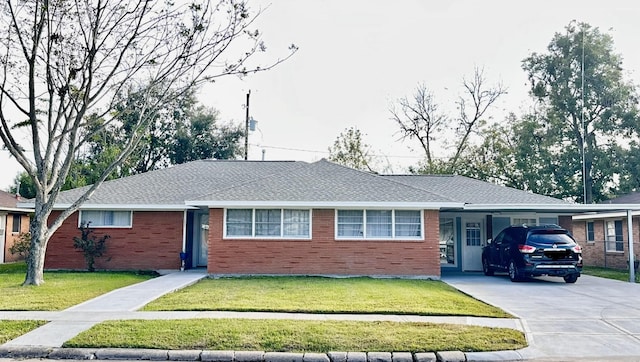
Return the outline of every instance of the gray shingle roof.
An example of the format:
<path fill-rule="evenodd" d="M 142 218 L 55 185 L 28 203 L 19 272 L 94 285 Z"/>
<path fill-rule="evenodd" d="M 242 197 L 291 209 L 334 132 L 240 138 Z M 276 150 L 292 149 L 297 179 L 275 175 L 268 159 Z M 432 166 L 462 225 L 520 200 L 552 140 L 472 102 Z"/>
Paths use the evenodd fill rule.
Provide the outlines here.
<path fill-rule="evenodd" d="M 603 204 L 640 204 L 640 192 L 633 192 L 610 200 L 604 201 Z"/>
<path fill-rule="evenodd" d="M 451 199 L 426 190 L 395 182 L 384 177 L 369 173 L 359 171 L 324 160 L 320 160 L 290 172 L 275 174 L 223 190 L 221 189 L 198 198 L 204 201 L 255 201 L 259 202 L 278 201 L 286 201 L 331 202 L 335 203 L 348 202 L 381 202 L 398 203 L 402 202 L 433 203 L 453 203 Z"/>
<path fill-rule="evenodd" d="M 163 206 L 183 207 L 188 203 L 195 206 L 227 205 L 240 202 L 261 204 L 291 202 L 317 204 L 321 203 L 337 205 L 352 203 L 385 203 L 398 205 L 404 203 L 437 204 L 454 208 L 466 204 L 566 204 L 564 201 L 523 191 L 495 185 L 461 176 L 393 175 L 379 175 L 355 170 L 323 160 L 312 163 L 296 161 L 243 161 L 201 160 L 178 165 L 164 169 L 105 182 L 85 204 L 94 206 L 138 206 L 142 207 Z M 59 207 L 72 203 L 85 191 L 87 187 L 62 192 L 56 202 Z"/>
<path fill-rule="evenodd" d="M 387 178 L 407 185 L 431 191 L 454 201 L 461 202 L 468 204 L 492 205 L 519 204 L 527 205 L 538 204 L 553 204 L 564 205 L 569 204 L 562 200 L 525 191 L 493 184 L 486 182 L 462 176 L 454 175 L 386 175 Z"/>
<path fill-rule="evenodd" d="M 158 205 L 184 205 L 185 200 L 193 200 L 217 190 L 228 188 L 277 173 L 288 173 L 300 168 L 307 164 L 303 162 L 283 161 L 273 161 L 267 162 L 248 161 L 199 160 L 163 169 L 105 182 L 85 204 Z M 87 187 L 62 192 L 57 200 L 57 204 L 70 204 L 86 191 Z"/>

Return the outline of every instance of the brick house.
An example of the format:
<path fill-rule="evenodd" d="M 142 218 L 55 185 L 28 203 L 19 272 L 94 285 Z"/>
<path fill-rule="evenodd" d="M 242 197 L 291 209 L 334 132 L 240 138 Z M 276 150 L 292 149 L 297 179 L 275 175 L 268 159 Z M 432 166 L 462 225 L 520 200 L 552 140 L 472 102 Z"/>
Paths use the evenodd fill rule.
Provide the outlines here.
<path fill-rule="evenodd" d="M 53 234 L 48 247 L 45 265 L 46 269 L 83 269 L 84 263 L 81 253 L 74 249 L 72 239 L 79 234 L 79 223 L 90 221 L 97 235 L 110 234 L 106 256 L 97 260 L 97 269 L 179 269 L 183 253 L 185 268 L 205 268 L 212 275 L 277 274 L 298 275 L 357 275 L 438 278 L 443 271 L 481 271 L 481 249 L 487 238 L 491 238 L 503 228 L 512 224 L 556 223 L 571 229 L 571 217 L 581 206 L 552 198 L 459 176 L 381 175 L 358 171 L 323 160 L 311 163 L 292 161 L 236 161 L 202 160 L 107 182 Z M 76 200 L 85 188 L 61 192 L 55 207 L 62 210 Z"/>
<path fill-rule="evenodd" d="M 18 254 L 12 254 L 10 250 L 11 248 L 19 238 L 21 234 L 29 232 L 29 214 L 33 210 L 25 208 L 19 208 L 18 203 L 23 201 L 19 196 L 4 191 L 0 191 L 0 264 L 17 261 L 21 258 Z"/>
<path fill-rule="evenodd" d="M 608 207 L 608 210 L 597 212 L 577 215 L 573 217 L 573 227 L 574 237 L 583 247 L 584 265 L 621 269 L 628 269 L 629 263 L 629 225 L 631 225 L 631 232 L 633 243 L 634 257 L 637 261 L 640 254 L 640 207 L 640 193 L 632 193 L 605 202 L 598 205 Z"/>

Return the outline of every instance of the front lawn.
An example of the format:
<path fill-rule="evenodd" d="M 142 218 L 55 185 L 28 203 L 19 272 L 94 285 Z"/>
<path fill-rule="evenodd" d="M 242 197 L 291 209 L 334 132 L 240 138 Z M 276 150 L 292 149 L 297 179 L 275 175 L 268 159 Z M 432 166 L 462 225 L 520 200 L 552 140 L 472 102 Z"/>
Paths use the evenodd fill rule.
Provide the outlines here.
<path fill-rule="evenodd" d="M 523 333 L 510 329 L 457 325 L 421 323 L 330 321 L 252 320 L 225 319 L 195 319 L 189 320 L 147 320 L 111 321 L 102 323 L 66 342 L 63 347 L 113 348 L 193 349 L 220 350 L 249 350 L 289 352 L 370 351 L 395 351 L 418 352 L 456 350 L 465 351 L 490 351 L 519 349 L 527 346 Z"/>
<path fill-rule="evenodd" d="M 349 278 L 340 279 L 315 277 L 248 277 L 240 278 L 206 279 L 190 287 L 168 294 L 144 307 L 146 311 L 255 311 L 278 312 L 407 314 L 442 316 L 510 317 L 506 312 L 472 298 L 440 281 L 393 279 Z"/>
<path fill-rule="evenodd" d="M 0 320 L 0 345 L 1 345 L 24 334 L 45 324 L 47 321 L 28 321 L 16 320 L 18 321 L 10 320 Z"/>
<path fill-rule="evenodd" d="M 582 273 L 586 275 L 590 275 L 605 278 L 618 280 L 623 281 L 629 281 L 629 270 L 623 270 L 607 268 L 590 266 L 583 266 Z M 640 273 L 636 273 L 635 278 L 636 278 L 636 282 L 640 282 Z"/>
<path fill-rule="evenodd" d="M 25 278 L 26 268 L 24 263 L 0 264 L 0 310 L 10 311 L 47 311 L 62 310 L 85 301 L 106 293 L 112 290 L 150 279 L 152 275 L 146 274 L 142 275 L 131 272 L 45 272 L 44 277 L 45 283 L 40 286 L 21 286 Z"/>

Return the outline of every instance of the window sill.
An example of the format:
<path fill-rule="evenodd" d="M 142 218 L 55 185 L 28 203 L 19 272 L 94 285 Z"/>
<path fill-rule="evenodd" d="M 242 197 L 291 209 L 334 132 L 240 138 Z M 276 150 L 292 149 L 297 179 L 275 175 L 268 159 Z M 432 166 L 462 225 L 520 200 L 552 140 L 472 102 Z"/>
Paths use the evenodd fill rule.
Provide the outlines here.
<path fill-rule="evenodd" d="M 396 239 L 390 238 L 335 238 L 335 241 L 342 242 L 354 242 L 352 241 L 361 242 L 424 242 L 424 238 L 414 238 L 410 239 L 406 238 L 394 238 Z"/>
<path fill-rule="evenodd" d="M 611 251 L 607 250 L 606 253 L 608 254 L 619 255 L 623 255 L 624 253 L 624 251 Z"/>

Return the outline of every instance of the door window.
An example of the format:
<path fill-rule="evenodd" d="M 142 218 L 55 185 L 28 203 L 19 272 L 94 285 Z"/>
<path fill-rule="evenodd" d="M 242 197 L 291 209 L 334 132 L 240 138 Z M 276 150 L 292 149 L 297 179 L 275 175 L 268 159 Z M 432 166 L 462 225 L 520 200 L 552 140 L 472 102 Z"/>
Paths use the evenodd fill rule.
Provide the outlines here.
<path fill-rule="evenodd" d="M 482 246 L 481 233 L 481 227 L 480 223 L 476 222 L 466 222 L 466 246 Z"/>

